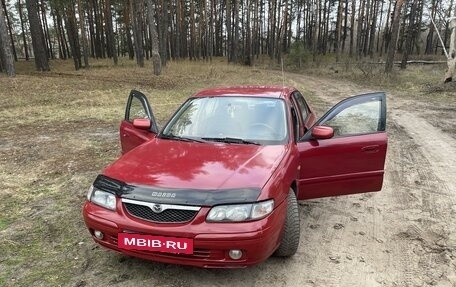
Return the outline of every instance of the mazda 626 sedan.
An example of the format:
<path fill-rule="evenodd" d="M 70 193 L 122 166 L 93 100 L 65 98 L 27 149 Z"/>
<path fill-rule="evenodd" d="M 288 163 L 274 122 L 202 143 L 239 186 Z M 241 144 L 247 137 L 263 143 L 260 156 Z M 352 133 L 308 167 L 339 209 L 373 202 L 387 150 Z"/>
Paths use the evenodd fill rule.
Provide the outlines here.
<path fill-rule="evenodd" d="M 120 127 L 120 138 L 123 155 L 103 171 L 95 180 L 89 191 L 83 210 L 84 219 L 89 231 L 96 243 L 121 253 L 155 261 L 212 268 L 244 267 L 262 262 L 272 255 L 287 257 L 296 253 L 299 244 L 300 224 L 297 201 L 315 198 L 378 191 L 382 188 L 387 141 L 386 128 L 386 98 L 384 93 L 373 93 L 355 96 L 342 101 L 317 120 L 314 112 L 298 90 L 289 87 L 243 86 L 206 89 L 193 95 L 181 105 L 162 130 L 158 129 L 150 106 L 145 96 L 133 90 L 128 99 L 125 115 Z"/>

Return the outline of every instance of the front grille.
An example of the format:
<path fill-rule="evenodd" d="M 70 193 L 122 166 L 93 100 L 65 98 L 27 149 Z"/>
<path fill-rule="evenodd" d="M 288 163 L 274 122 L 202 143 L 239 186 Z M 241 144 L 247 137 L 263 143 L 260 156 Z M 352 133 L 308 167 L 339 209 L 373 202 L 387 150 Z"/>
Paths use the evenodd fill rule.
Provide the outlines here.
<path fill-rule="evenodd" d="M 193 254 L 181 254 L 158 252 L 139 251 L 137 251 L 145 254 L 149 254 L 152 253 L 157 255 L 170 257 L 181 258 L 188 258 L 203 259 L 207 259 L 216 256 L 218 256 L 220 252 L 216 252 L 214 253 L 207 249 L 194 249 Z"/>
<path fill-rule="evenodd" d="M 124 202 L 124 206 L 130 215 L 146 220 L 150 221 L 157 222 L 179 223 L 188 222 L 194 218 L 198 212 L 197 210 L 168 209 L 165 210 L 159 213 L 156 213 L 148 206 Z"/>

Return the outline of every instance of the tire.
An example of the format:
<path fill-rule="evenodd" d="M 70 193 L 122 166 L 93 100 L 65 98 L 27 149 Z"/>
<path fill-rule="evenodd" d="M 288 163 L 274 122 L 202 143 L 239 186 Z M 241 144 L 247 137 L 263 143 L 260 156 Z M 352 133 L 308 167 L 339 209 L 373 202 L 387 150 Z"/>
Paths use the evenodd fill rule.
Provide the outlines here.
<path fill-rule="evenodd" d="M 277 250 L 275 251 L 274 256 L 283 257 L 289 257 L 294 255 L 297 251 L 299 245 L 300 231 L 300 222 L 298 206 L 297 200 L 294 191 L 290 188 L 289 194 L 287 200 L 287 210 L 285 224 L 280 244 Z"/>

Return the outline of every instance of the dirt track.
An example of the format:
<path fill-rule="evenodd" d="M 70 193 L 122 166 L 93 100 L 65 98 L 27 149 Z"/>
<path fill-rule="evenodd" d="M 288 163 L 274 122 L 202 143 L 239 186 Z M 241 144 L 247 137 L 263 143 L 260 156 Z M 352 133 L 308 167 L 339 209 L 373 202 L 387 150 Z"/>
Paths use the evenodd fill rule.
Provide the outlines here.
<path fill-rule="evenodd" d="M 304 205 L 302 218 L 304 231 L 304 237 L 300 247 L 304 257 L 315 258 L 304 265 L 309 277 L 302 282 L 313 286 L 456 286 L 456 224 L 453 219 L 456 209 L 456 180 L 452 175 L 456 174 L 456 143 L 454 138 L 436 128 L 424 118 L 420 117 L 425 112 L 410 100 L 401 100 L 399 95 L 388 93 L 388 125 L 389 143 L 384 188 L 380 193 L 351 196 L 313 201 Z M 296 81 L 303 82 L 323 100 L 333 103 L 347 96 L 367 91 L 354 85 L 294 75 Z M 441 121 L 451 121 L 453 118 L 443 116 Z M 337 222 L 345 226 L 340 229 L 335 229 Z M 429 110 L 440 108 L 427 106 Z M 312 225 L 318 227 L 312 231 Z"/>
<path fill-rule="evenodd" d="M 5 276 L 6 286 L 51 286 L 50 282 L 62 282 L 66 286 L 319 286 L 327 287 L 336 286 L 456 286 L 456 167 L 456 105 L 443 103 L 432 105 L 422 99 L 415 101 L 394 91 L 388 91 L 388 126 L 389 142 L 384 186 L 382 192 L 300 202 L 301 238 L 298 254 L 289 259 L 272 258 L 257 266 L 240 270 L 209 270 L 150 262 L 121 255 L 101 248 L 91 241 L 82 219 L 80 206 L 85 199 L 86 189 L 90 182 L 107 163 L 118 155 L 118 122 L 99 122 L 90 120 L 64 121 L 55 125 L 9 127 L 5 122 L 2 131 L 6 136 L 0 143 L 0 202 L 20 215 L 10 227 L 0 231 L 0 245 L 4 247 L 0 256 L 0 275 Z M 286 74 L 305 94 L 315 94 L 319 114 L 346 96 L 370 91 L 365 88 L 351 83 L 300 75 Z M 46 179 L 29 177 L 35 173 Z M 22 188 L 33 191 L 30 195 L 23 192 Z M 16 256 L 24 260 L 15 261 Z"/>
<path fill-rule="evenodd" d="M 258 266 L 242 270 L 207 270 L 148 262 L 101 250 L 92 243 L 85 244 L 81 249 L 80 258 L 86 259 L 80 272 L 73 277 L 72 286 L 112 285 L 125 286 L 151 285 L 158 286 L 340 286 L 456 286 L 456 223 L 454 219 L 456 212 L 456 178 L 456 142 L 453 136 L 435 128 L 435 124 L 422 117 L 423 112 L 419 106 L 409 101 L 399 99 L 398 95 L 388 93 L 388 124 L 389 142 L 384 189 L 378 193 L 314 200 L 300 203 L 301 221 L 301 240 L 298 252 L 294 257 L 288 260 L 273 258 Z M 297 86 L 303 86 L 327 103 L 327 107 L 348 96 L 368 91 L 356 85 L 310 77 L 290 74 Z M 448 122 L 452 117 L 445 117 Z"/>

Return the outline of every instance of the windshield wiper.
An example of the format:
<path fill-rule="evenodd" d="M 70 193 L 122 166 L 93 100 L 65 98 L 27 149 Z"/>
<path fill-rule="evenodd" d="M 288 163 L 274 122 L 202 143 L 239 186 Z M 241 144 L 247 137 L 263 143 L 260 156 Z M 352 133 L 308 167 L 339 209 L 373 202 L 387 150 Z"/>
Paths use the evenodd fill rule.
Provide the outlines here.
<path fill-rule="evenodd" d="M 206 141 L 201 139 L 188 137 L 177 136 L 172 134 L 163 134 L 159 137 L 165 139 L 170 139 L 182 141 L 189 142 L 195 142 L 204 143 L 208 141 Z"/>
<path fill-rule="evenodd" d="M 227 143 L 243 144 L 247 144 L 260 145 L 260 143 L 243 139 L 239 138 L 225 137 L 211 137 L 213 138 L 208 137 L 204 137 L 203 140 L 209 141 L 213 141 Z"/>

